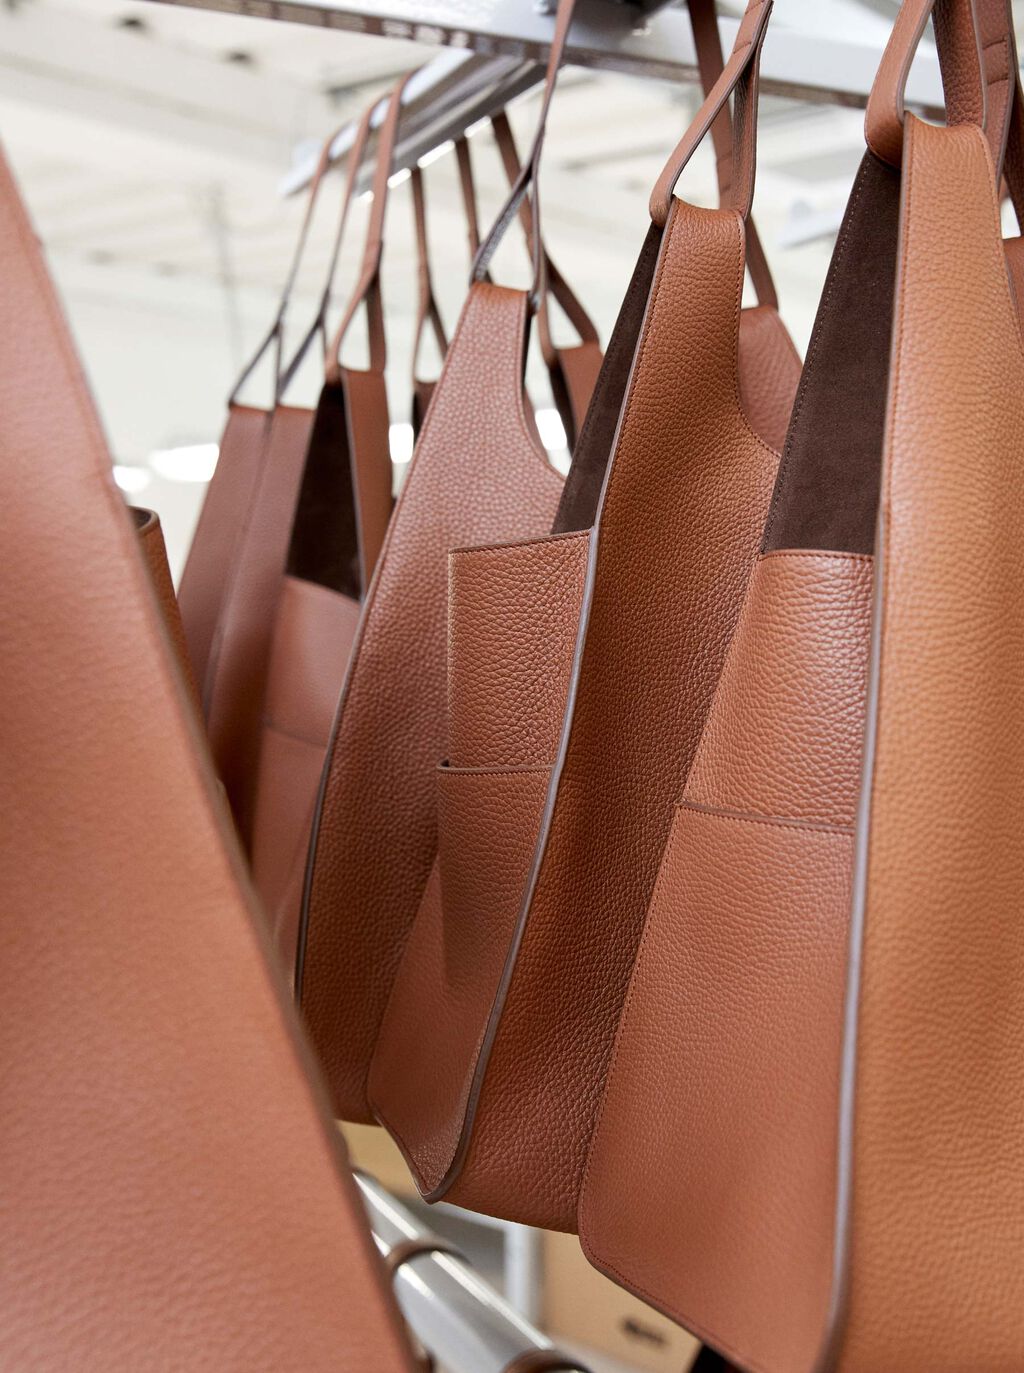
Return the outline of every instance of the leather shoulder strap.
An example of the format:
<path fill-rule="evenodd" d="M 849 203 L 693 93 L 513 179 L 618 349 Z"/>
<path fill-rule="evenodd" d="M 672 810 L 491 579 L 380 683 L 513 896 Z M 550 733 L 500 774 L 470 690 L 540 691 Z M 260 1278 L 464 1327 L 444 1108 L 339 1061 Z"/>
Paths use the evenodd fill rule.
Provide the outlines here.
<path fill-rule="evenodd" d="M 675 186 L 696 149 L 727 107 L 729 99 L 735 95 L 734 161 L 727 202 L 748 219 L 752 200 L 756 162 L 756 128 L 759 58 L 774 0 L 749 0 L 730 58 L 694 120 L 670 156 L 652 193 L 650 208 L 652 222 L 663 227 L 667 221 Z"/>
<path fill-rule="evenodd" d="M 386 363 L 386 350 L 380 278 L 384 228 L 390 178 L 393 170 L 394 153 L 401 113 L 403 91 L 414 73 L 410 72 L 397 83 L 388 98 L 386 110 L 378 135 L 376 162 L 372 191 L 372 203 L 360 276 L 328 349 L 328 375 L 337 375 L 341 368 L 340 355 L 342 346 L 355 317 L 361 307 L 366 309 L 371 371 L 383 373 Z"/>
<path fill-rule="evenodd" d="M 689 11 L 694 37 L 699 73 L 704 96 L 708 95 L 723 72 L 725 62 L 717 18 L 715 0 L 689 0 Z M 727 104 L 722 109 L 712 125 L 711 132 L 715 151 L 720 203 L 728 205 L 732 184 L 734 159 L 732 116 Z M 760 238 L 752 218 L 748 220 L 746 240 L 747 267 L 760 304 L 778 309 L 777 294 Z"/>
<path fill-rule="evenodd" d="M 973 123 L 985 128 L 986 95 L 973 0 L 904 0 L 870 94 L 865 121 L 866 143 L 878 157 L 896 167 L 901 166 L 905 115 L 905 90 L 910 67 L 929 18 L 933 16 L 940 51 L 944 54 L 943 79 L 949 124 Z"/>

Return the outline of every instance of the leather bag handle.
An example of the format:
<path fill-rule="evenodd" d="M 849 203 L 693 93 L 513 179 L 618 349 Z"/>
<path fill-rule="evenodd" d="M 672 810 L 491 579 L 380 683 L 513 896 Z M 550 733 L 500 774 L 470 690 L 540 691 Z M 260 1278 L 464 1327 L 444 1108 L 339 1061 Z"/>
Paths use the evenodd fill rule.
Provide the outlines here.
<path fill-rule="evenodd" d="M 1024 228 L 1024 163 L 1020 150 L 1022 146 L 1019 132 L 1024 114 L 1024 98 L 1022 94 L 1011 0 L 974 0 L 986 104 L 985 129 L 997 176 L 1004 177 L 1019 224 Z M 949 39 L 953 36 L 947 26 L 939 26 L 936 35 L 941 69 L 949 72 L 951 81 L 956 79 L 957 52 L 949 49 Z"/>
<path fill-rule="evenodd" d="M 275 399 L 280 396 L 283 358 L 283 337 L 288 308 L 308 239 L 316 205 L 324 178 L 330 166 L 331 148 L 340 131 L 336 130 L 325 140 L 309 187 L 305 209 L 298 236 L 275 316 L 269 329 L 250 360 L 244 367 L 229 395 L 229 404 L 233 404 L 269 348 L 275 346 Z"/>
<path fill-rule="evenodd" d="M 543 273 L 547 291 L 538 308 L 538 330 L 545 362 L 550 366 L 555 361 L 556 351 L 551 336 L 547 296 L 547 292 L 555 299 L 576 331 L 581 342 L 599 343 L 598 332 L 581 302 L 550 257 L 545 245 L 541 242 L 538 247 L 543 259 Z M 522 173 L 523 165 L 520 160 L 513 132 L 507 114 L 503 110 L 492 116 L 491 123 L 496 144 L 510 185 L 514 189 Z M 531 258 L 539 250 L 534 241 L 534 218 L 530 204 L 524 197 L 519 206 L 519 214 Z"/>
<path fill-rule="evenodd" d="M 321 337 L 325 355 L 327 351 L 326 320 L 336 270 L 351 205 L 354 199 L 354 190 L 357 174 L 363 158 L 369 137 L 372 114 L 378 102 L 374 101 L 366 110 L 361 119 L 347 160 L 345 189 L 324 285 L 316 314 L 287 366 L 279 372 L 276 397 L 279 401 L 286 391 L 305 356 L 314 338 Z M 337 135 L 333 135 L 326 146 L 330 146 Z"/>
<path fill-rule="evenodd" d="M 412 168 L 410 181 L 413 206 L 418 285 L 417 306 L 412 345 L 412 370 L 414 385 L 418 375 L 418 365 L 423 336 L 429 322 L 441 357 L 447 352 L 448 341 L 433 285 L 430 261 L 424 180 L 421 168 L 417 165 Z"/>
<path fill-rule="evenodd" d="M 372 191 L 373 197 L 361 270 L 355 288 L 328 349 L 327 374 L 330 379 L 336 379 L 340 371 L 340 355 L 343 342 L 360 307 L 366 306 L 370 370 L 382 373 L 386 365 L 386 347 L 380 277 L 384 224 L 388 195 L 388 185 L 392 170 L 404 88 L 414 73 L 410 72 L 397 83 L 390 94 L 386 112 L 378 133 L 377 155 Z"/>
<path fill-rule="evenodd" d="M 529 199 L 533 269 L 531 299 L 535 312 L 539 307 L 544 291 L 544 267 L 538 187 L 540 162 L 549 111 L 575 9 L 576 0 L 559 0 L 546 71 L 543 95 L 536 130 L 529 154 L 504 206 L 476 255 L 471 278 L 474 283 L 486 280 L 494 254 L 531 188 Z"/>
<path fill-rule="evenodd" d="M 725 61 L 717 19 L 715 0 L 689 0 L 689 11 L 702 90 L 705 96 L 709 94 L 725 69 Z M 729 204 L 734 166 L 734 143 L 732 115 L 725 104 L 711 126 L 720 204 Z M 760 305 L 778 309 L 778 299 L 775 286 L 759 235 L 752 218 L 747 222 L 746 239 L 746 265 Z"/>
<path fill-rule="evenodd" d="M 670 156 L 652 192 L 650 207 L 652 222 L 663 228 L 667 220 L 675 187 L 682 172 L 708 132 L 727 108 L 729 99 L 735 94 L 733 164 L 725 201 L 748 219 L 752 201 L 756 167 L 756 126 L 760 55 L 774 0 L 749 0 L 729 59 L 690 126 Z"/>
<path fill-rule="evenodd" d="M 938 44 L 945 57 L 942 70 L 948 122 L 952 125 L 972 123 L 984 129 L 986 120 L 986 89 L 974 3 L 970 0 L 905 0 L 897 17 L 869 97 L 865 122 L 865 135 L 869 147 L 880 159 L 897 168 L 901 165 L 905 116 L 905 93 L 910 67 L 929 18 L 933 16 Z"/>

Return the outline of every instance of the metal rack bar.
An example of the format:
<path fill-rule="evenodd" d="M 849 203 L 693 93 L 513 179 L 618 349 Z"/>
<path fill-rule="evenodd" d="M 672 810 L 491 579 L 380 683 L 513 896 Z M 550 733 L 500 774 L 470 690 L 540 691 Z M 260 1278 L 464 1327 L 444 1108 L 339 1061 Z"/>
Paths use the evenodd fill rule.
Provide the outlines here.
<path fill-rule="evenodd" d="M 521 1314 L 462 1261 L 448 1254 L 422 1253 L 404 1263 L 395 1274 L 395 1291 L 401 1310 L 418 1340 L 451 1373 L 502 1373 L 512 1361 L 528 1351 L 554 1349 L 550 1341 L 527 1322 Z M 429 1242 L 432 1234 L 373 1178 L 357 1172 L 356 1179 L 362 1193 L 376 1243 L 385 1256 L 397 1245 L 410 1240 Z M 566 1367 L 583 1367 L 572 1360 L 567 1360 Z"/>
<path fill-rule="evenodd" d="M 453 47 L 487 57 L 505 57 L 524 63 L 544 60 L 553 22 L 545 0 L 536 5 L 529 0 L 148 0 L 152 3 L 174 4 L 420 42 L 435 47 Z M 567 64 L 672 80 L 696 79 L 695 53 L 688 15 L 684 8 L 661 8 L 653 12 L 614 0 L 583 0 L 567 49 Z M 799 27 L 788 27 L 780 14 L 766 43 L 760 76 L 764 92 L 863 108 L 881 56 L 882 39 L 801 32 Z M 907 99 L 909 107 L 929 112 L 942 109 L 942 93 L 935 50 L 924 45 L 909 77 Z M 724 17 L 720 22 L 725 51 L 732 46 L 739 23 Z"/>

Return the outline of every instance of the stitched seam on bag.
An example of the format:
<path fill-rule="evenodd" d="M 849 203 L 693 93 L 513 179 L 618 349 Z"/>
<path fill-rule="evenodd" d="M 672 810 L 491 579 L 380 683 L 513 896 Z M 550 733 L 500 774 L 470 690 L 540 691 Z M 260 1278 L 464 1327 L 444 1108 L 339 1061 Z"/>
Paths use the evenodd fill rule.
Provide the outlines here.
<path fill-rule="evenodd" d="M 483 553 L 492 553 L 498 555 L 510 555 L 540 546 L 545 546 L 555 543 L 570 545 L 578 542 L 585 543 L 589 540 L 590 532 L 589 530 L 538 536 L 531 539 L 454 547 L 448 550 L 449 562 Z"/>
<path fill-rule="evenodd" d="M 755 441 L 761 453 L 767 455 L 776 466 L 780 456 L 753 428 L 743 407 L 740 386 L 740 366 L 739 353 L 743 295 L 746 282 L 746 222 L 741 212 L 736 210 L 738 234 L 737 245 L 737 255 L 738 277 L 733 322 L 735 346 L 732 373 L 733 393 L 738 415 L 745 430 Z"/>
<path fill-rule="evenodd" d="M 684 800 L 675 804 L 675 810 L 692 812 L 709 818 L 792 830 L 799 832 L 813 832 L 845 836 L 853 835 L 854 823 L 835 822 L 816 817 L 806 819 L 733 810 L 706 805 L 692 801 Z"/>
<path fill-rule="evenodd" d="M 454 767 L 446 764 L 438 764 L 436 771 L 437 778 L 468 776 L 476 777 L 499 776 L 548 775 L 552 768 L 553 764 L 496 765 L 492 766 L 484 765 L 479 767 L 463 766 Z"/>
<path fill-rule="evenodd" d="M 791 549 L 784 548 L 768 550 L 759 555 L 759 560 L 763 562 L 771 558 L 811 558 L 829 561 L 840 559 L 870 564 L 874 562 L 874 554 L 855 553 L 842 551 Z"/>

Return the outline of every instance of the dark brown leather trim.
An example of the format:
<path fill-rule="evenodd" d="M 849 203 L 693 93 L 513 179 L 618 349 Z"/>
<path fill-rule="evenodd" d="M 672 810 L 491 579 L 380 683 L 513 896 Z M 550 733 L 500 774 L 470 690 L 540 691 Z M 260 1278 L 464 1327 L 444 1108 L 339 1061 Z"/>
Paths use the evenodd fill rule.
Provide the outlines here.
<path fill-rule="evenodd" d="M 319 397 L 294 520 L 286 568 L 288 575 L 318 584 L 358 600 L 362 593 L 355 501 L 350 459 L 346 393 L 343 380 L 324 384 Z"/>
<path fill-rule="evenodd" d="M 764 552 L 785 548 L 807 548 L 865 554 L 874 549 L 886 404 L 898 233 L 899 173 L 869 152 L 861 163 L 827 277 L 791 419 L 765 533 Z"/>
<path fill-rule="evenodd" d="M 553 527 L 554 534 L 588 529 L 595 521 L 606 470 L 611 453 L 620 411 L 650 293 L 662 239 L 662 231 L 652 224 L 647 233 L 605 354 L 586 419 L 582 427 L 565 484 Z"/>

